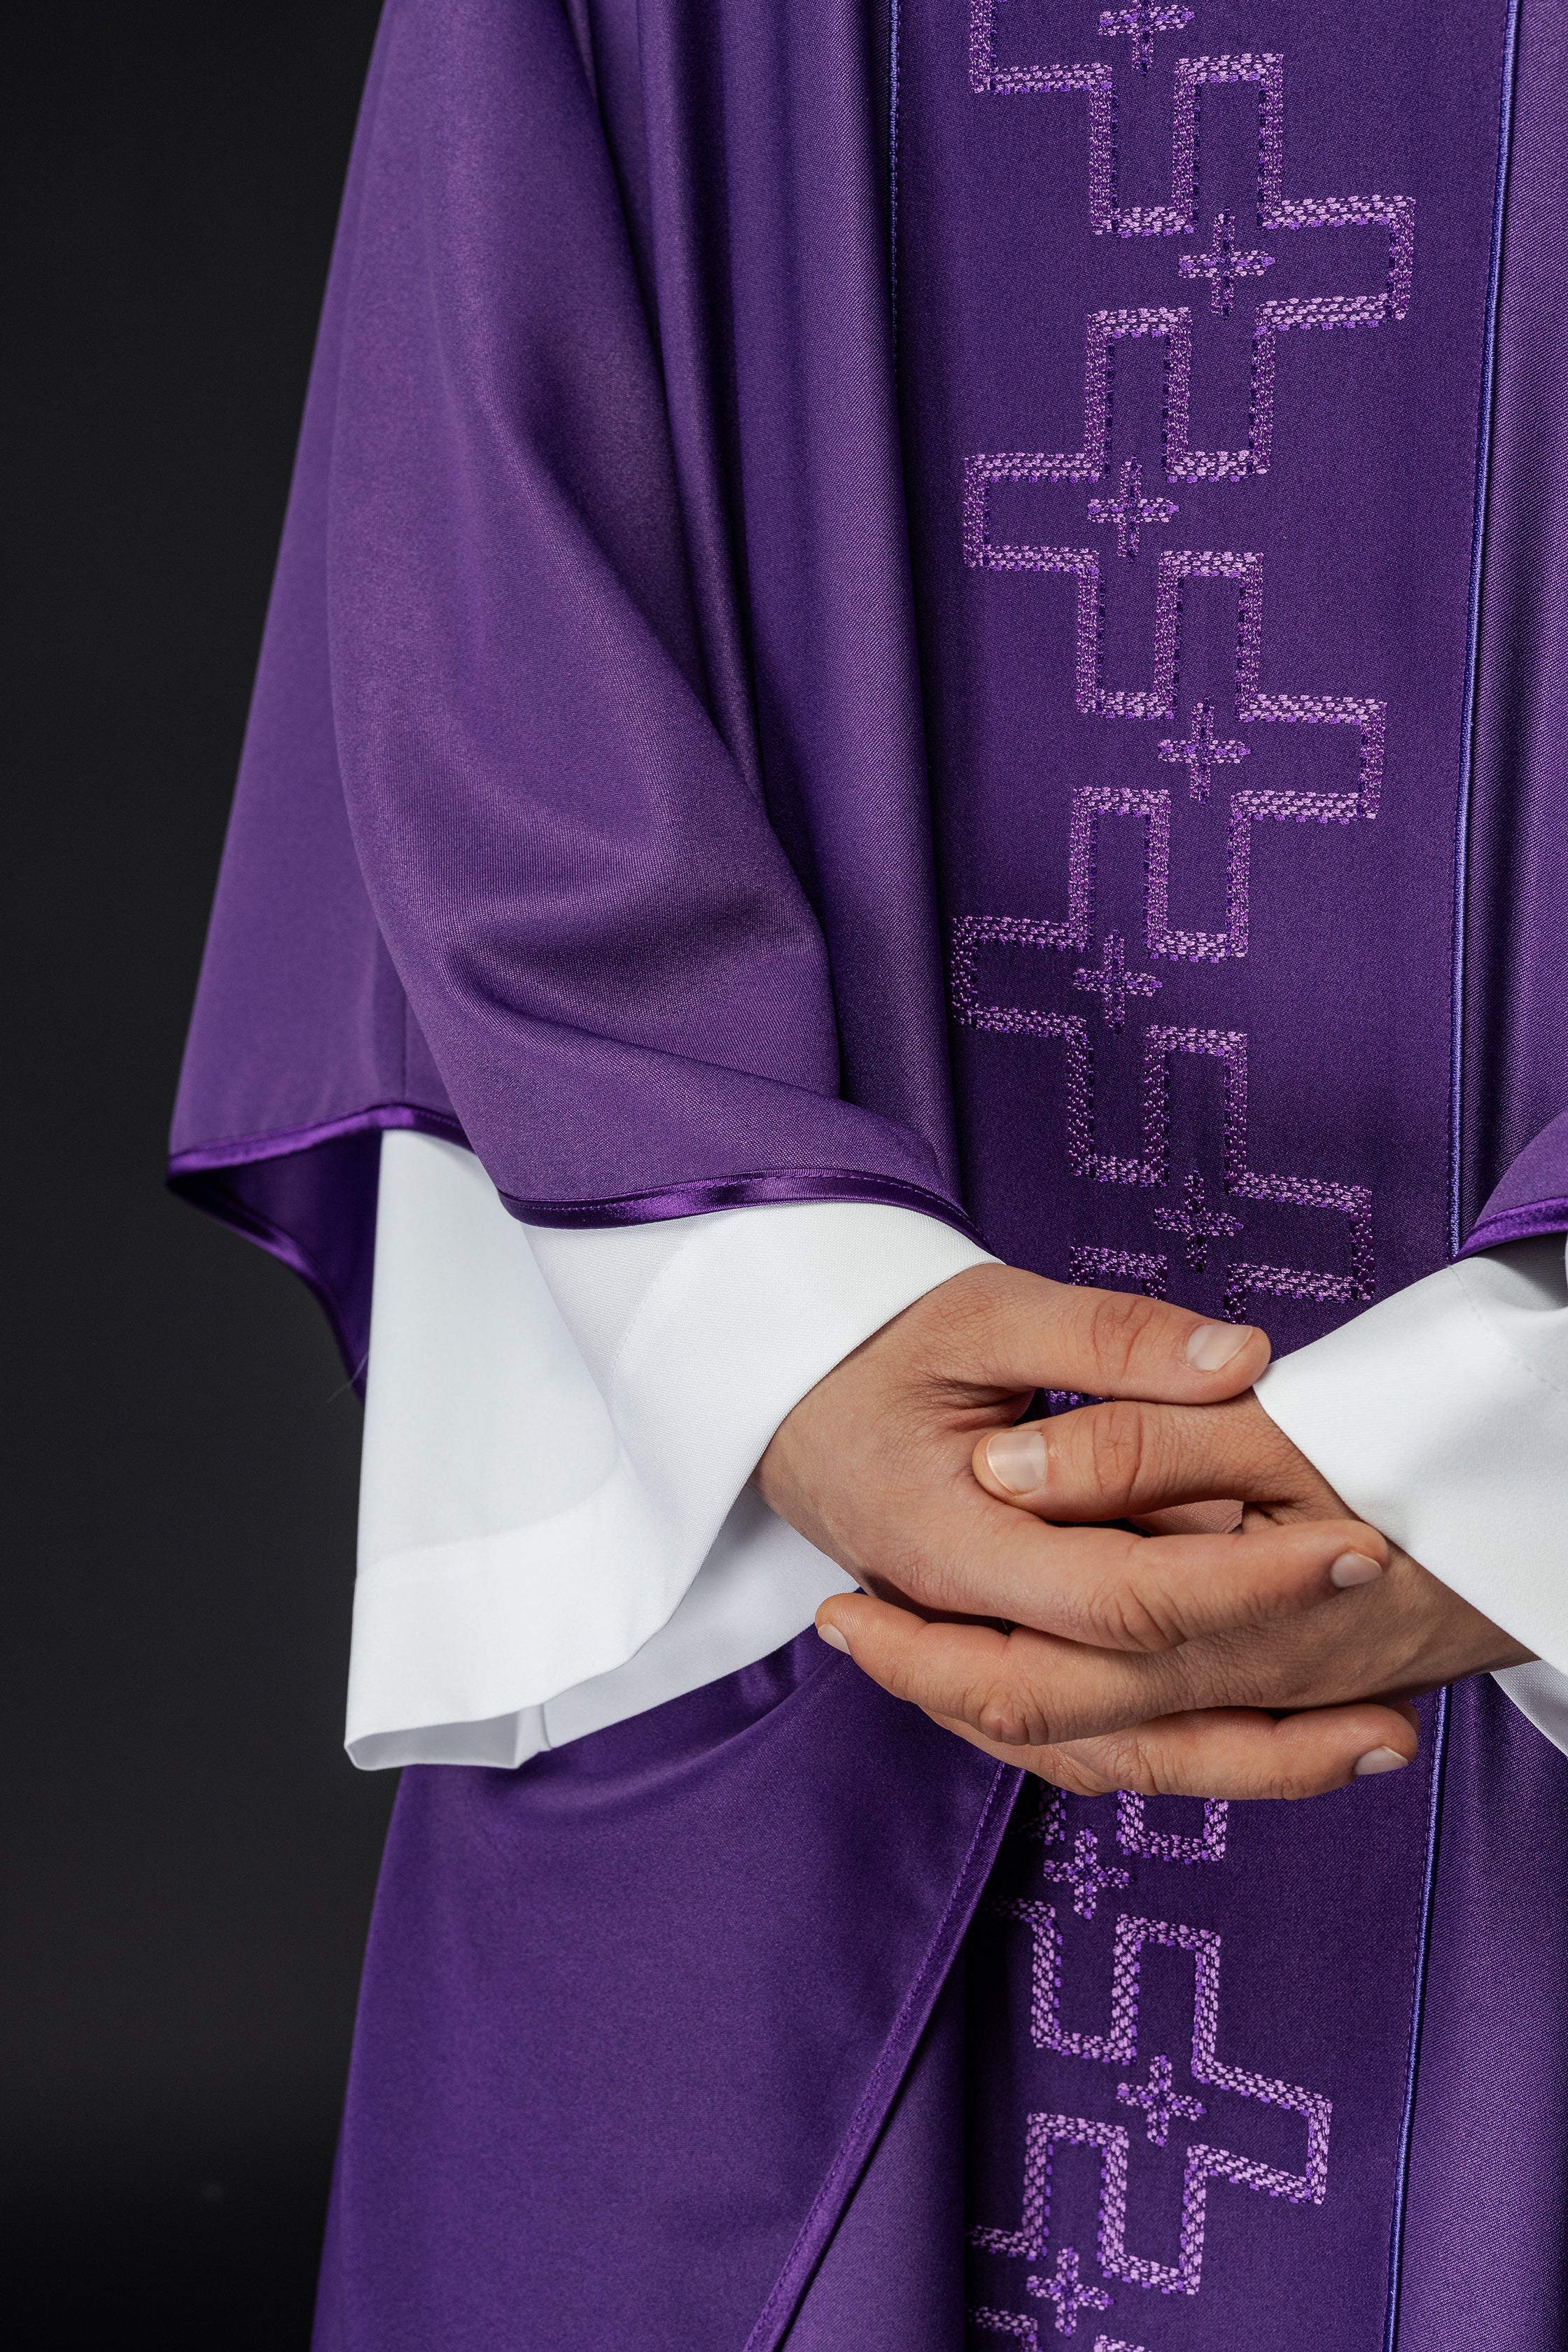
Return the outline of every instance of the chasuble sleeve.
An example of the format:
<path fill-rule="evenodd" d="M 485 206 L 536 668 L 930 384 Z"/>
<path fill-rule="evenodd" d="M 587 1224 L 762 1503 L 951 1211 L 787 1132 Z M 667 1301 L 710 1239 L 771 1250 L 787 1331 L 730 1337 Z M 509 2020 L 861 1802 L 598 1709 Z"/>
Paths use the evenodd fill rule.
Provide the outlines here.
<path fill-rule="evenodd" d="M 772 10 L 721 43 L 705 5 L 609 0 L 388 0 L 356 138 L 258 678 L 174 1126 L 171 1181 L 312 1280 L 356 1369 L 367 1348 L 377 1130 L 406 1126 L 471 1145 L 510 1210 L 538 1223 L 609 1225 L 784 1200 L 861 1200 L 915 1207 L 962 1228 L 895 382 L 875 45 L 855 9 L 831 10 L 810 35 Z"/>
<path fill-rule="evenodd" d="M 938 1220 L 867 1203 L 790 1203 L 595 1232 L 530 1228 L 506 1214 L 484 1170 L 469 1152 L 416 1133 L 384 1137 L 347 1737 L 350 1757 L 365 1769 L 415 1762 L 512 1765 L 758 1661 L 808 1626 L 821 1601 L 851 1580 L 746 1488 L 752 1470 L 785 1412 L 841 1358 L 915 1298 L 984 1255 Z"/>

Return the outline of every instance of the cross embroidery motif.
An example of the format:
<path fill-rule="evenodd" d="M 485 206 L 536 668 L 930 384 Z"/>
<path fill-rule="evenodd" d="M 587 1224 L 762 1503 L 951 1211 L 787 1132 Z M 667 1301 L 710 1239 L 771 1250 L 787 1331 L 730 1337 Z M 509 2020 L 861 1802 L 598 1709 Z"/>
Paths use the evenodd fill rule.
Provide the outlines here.
<path fill-rule="evenodd" d="M 1157 754 L 1163 762 L 1185 764 L 1188 772 L 1190 796 L 1200 803 L 1208 801 L 1213 768 L 1217 764 L 1237 764 L 1249 754 L 1250 746 L 1239 740 L 1219 741 L 1215 736 L 1213 705 L 1201 700 L 1193 706 L 1189 738 L 1183 740 L 1161 740 Z"/>
<path fill-rule="evenodd" d="M 1116 2096 L 1121 2103 L 1144 2108 L 1148 2141 L 1160 2147 L 1165 2147 L 1171 2120 L 1177 2116 L 1194 2122 L 1203 2119 L 1206 2111 L 1202 2104 L 1173 2090 L 1172 2063 L 1167 2055 L 1160 2054 L 1152 2058 L 1149 2084 L 1140 2086 L 1124 2081 L 1116 2085 Z"/>
<path fill-rule="evenodd" d="M 1102 12 L 1099 21 L 1099 32 L 1103 38 L 1125 34 L 1133 39 L 1133 61 L 1139 71 L 1147 74 L 1153 59 L 1153 36 L 1156 32 L 1179 30 L 1193 20 L 1194 9 L 1183 5 L 1154 5 L 1154 0 L 1135 0 L 1131 6 Z"/>
<path fill-rule="evenodd" d="M 1068 1885 L 1073 1889 L 1075 1913 L 1089 1921 L 1093 1919 L 1100 1893 L 1109 1887 L 1125 1888 L 1131 1884 L 1128 1872 L 1117 1865 L 1104 1865 L 1098 1861 L 1098 1841 L 1094 1832 L 1086 1829 L 1078 1832 L 1072 1862 L 1045 1861 L 1041 1866 L 1046 1879 Z"/>
<path fill-rule="evenodd" d="M 1118 931 L 1110 931 L 1104 940 L 1101 967 L 1093 971 L 1082 966 L 1074 972 L 1073 986 L 1080 992 L 1099 993 L 1107 1027 L 1120 1030 L 1124 1024 L 1129 996 L 1151 997 L 1163 983 L 1152 973 L 1128 971 L 1123 940 Z"/>
<path fill-rule="evenodd" d="M 1189 278 L 1206 275 L 1210 284 L 1210 308 L 1213 312 L 1226 317 L 1231 312 L 1237 278 L 1243 277 L 1259 277 L 1274 263 L 1275 256 L 1258 250 L 1237 254 L 1235 248 L 1235 217 L 1229 211 L 1220 211 L 1215 217 L 1211 247 L 1205 255 L 1183 254 L 1177 263 L 1180 276 Z"/>
<path fill-rule="evenodd" d="M 1079 2275 L 1079 2255 L 1075 2248 L 1066 2245 L 1059 2250 L 1054 2275 L 1047 2279 L 1031 2275 L 1026 2280 L 1027 2292 L 1042 2300 L 1049 2300 L 1055 2306 L 1055 2332 L 1068 2336 L 1075 2334 L 1079 2309 L 1108 2310 L 1113 2298 L 1101 2288 L 1081 2282 Z"/>
<path fill-rule="evenodd" d="M 1154 1222 L 1163 1231 L 1179 1234 L 1184 1237 L 1187 1263 L 1194 1272 L 1204 1271 L 1211 1240 L 1234 1237 L 1243 1230 L 1243 1222 L 1227 1211 L 1207 1208 L 1204 1179 L 1195 1171 L 1186 1177 L 1184 1187 L 1184 1202 L 1180 1209 L 1156 1205 L 1152 1212 Z"/>
<path fill-rule="evenodd" d="M 1176 502 L 1163 497 L 1149 499 L 1142 496 L 1142 467 L 1139 460 L 1128 459 L 1121 468 L 1119 495 L 1110 499 L 1093 498 L 1088 502 L 1088 516 L 1096 522 L 1115 522 L 1119 556 L 1131 560 L 1138 554 L 1141 524 L 1171 521 L 1180 510 Z"/>

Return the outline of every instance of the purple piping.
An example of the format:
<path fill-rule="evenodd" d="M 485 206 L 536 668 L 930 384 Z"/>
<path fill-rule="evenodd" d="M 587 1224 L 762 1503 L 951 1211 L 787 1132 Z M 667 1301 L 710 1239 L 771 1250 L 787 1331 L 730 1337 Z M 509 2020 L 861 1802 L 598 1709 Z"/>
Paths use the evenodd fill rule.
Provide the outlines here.
<path fill-rule="evenodd" d="M 318 1300 L 327 1317 L 353 1387 L 363 1400 L 365 1362 L 354 1360 L 356 1351 L 348 1337 L 352 1325 L 351 1311 L 328 1276 L 290 1235 L 258 1209 L 209 1181 L 197 1171 L 171 1171 L 171 1181 L 184 1197 L 238 1234 L 255 1243 L 300 1277 Z"/>
<path fill-rule="evenodd" d="M 1511 141 L 1520 0 L 1510 0 L 1505 32 L 1489 271 L 1485 318 L 1468 604 L 1466 673 L 1455 839 L 1454 920 L 1452 959 L 1450 1110 L 1450 1250 L 1453 1256 L 1461 1255 L 1468 903 L 1479 656 L 1480 600 L 1489 481 L 1503 227 Z"/>
<path fill-rule="evenodd" d="M 500 1196 L 509 1212 L 523 1223 L 555 1228 L 619 1227 L 752 1205 L 780 1205 L 812 1201 L 847 1201 L 905 1207 L 933 1217 L 984 1246 L 963 1211 L 942 1195 L 898 1179 L 835 1169 L 796 1169 L 692 1181 L 603 1200 L 554 1201 Z M 392 1104 L 308 1127 L 235 1139 L 188 1150 L 170 1158 L 169 1179 L 187 1189 L 189 1178 L 218 1170 L 284 1157 L 357 1134 L 386 1129 L 410 1129 L 465 1146 L 468 1139 L 456 1118 L 422 1108 Z M 322 1285 L 289 1246 L 279 1245 L 258 1231 L 254 1234 L 321 1292 Z M 223 1211 L 229 1223 L 239 1222 L 230 1209 Z"/>
<path fill-rule="evenodd" d="M 1461 1258 L 1524 1239 L 1568 1232 L 1568 1198 L 1554 1198 L 1529 1203 L 1493 1213 L 1478 1222 L 1458 1254 Z"/>
<path fill-rule="evenodd" d="M 403 1104 L 384 1104 L 338 1118 L 299 1128 L 242 1137 L 197 1147 L 170 1156 L 168 1172 L 171 1181 L 212 1171 L 283 1157 L 373 1130 L 393 1129 L 415 1129 L 463 1146 L 468 1137 L 455 1118 L 430 1109 Z"/>
<path fill-rule="evenodd" d="M 1422 2035 L 1450 1729 L 1451 1690 L 1444 1686 L 1436 1695 L 1431 1738 L 1431 1777 L 1419 1927 L 1417 1934 L 1405 2088 L 1395 2167 L 1395 2187 L 1390 2233 L 1388 2296 L 1385 2310 L 1384 2352 L 1397 2352 L 1403 2284 L 1403 2263 L 1412 2137 L 1418 2084 Z"/>
<path fill-rule="evenodd" d="M 1026 1776 L 1021 1769 L 999 1766 L 979 1818 L 965 1861 L 922 1962 L 898 2013 L 853 2119 L 743 2352 L 778 2352 L 805 2291 L 871 2154 L 984 1891 Z"/>
<path fill-rule="evenodd" d="M 793 1169 L 783 1171 L 694 1181 L 671 1187 L 608 1199 L 574 1202 L 522 1200 L 504 1193 L 500 1196 L 510 1213 L 526 1223 L 562 1228 L 624 1226 L 742 1207 L 820 1201 L 860 1202 L 909 1208 L 941 1221 L 984 1247 L 964 1213 L 944 1197 L 901 1180 L 856 1171 L 827 1169 Z"/>

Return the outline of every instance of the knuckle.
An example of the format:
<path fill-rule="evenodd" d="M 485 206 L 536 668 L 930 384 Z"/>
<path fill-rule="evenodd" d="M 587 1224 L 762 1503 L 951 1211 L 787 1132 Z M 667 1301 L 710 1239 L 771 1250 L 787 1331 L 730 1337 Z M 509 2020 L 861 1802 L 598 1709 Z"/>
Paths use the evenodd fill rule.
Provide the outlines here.
<path fill-rule="evenodd" d="M 1138 1482 L 1146 1450 L 1144 1417 L 1137 1404 L 1118 1401 L 1098 1406 L 1084 1416 L 1089 1465 L 1096 1485 L 1103 1490 L 1115 1493 L 1132 1492 Z"/>
<path fill-rule="evenodd" d="M 1113 1388 L 1132 1368 L 1152 1327 L 1163 1318 L 1165 1309 L 1140 1294 L 1108 1291 L 1097 1294 L 1089 1319 L 1088 1342 L 1105 1377 L 1108 1388 Z"/>

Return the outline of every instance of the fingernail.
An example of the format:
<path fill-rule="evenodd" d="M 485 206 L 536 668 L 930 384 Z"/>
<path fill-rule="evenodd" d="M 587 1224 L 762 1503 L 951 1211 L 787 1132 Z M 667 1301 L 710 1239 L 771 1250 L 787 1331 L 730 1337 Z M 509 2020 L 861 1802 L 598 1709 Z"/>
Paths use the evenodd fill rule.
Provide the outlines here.
<path fill-rule="evenodd" d="M 849 1645 L 844 1634 L 833 1623 L 821 1623 L 816 1626 L 820 1638 L 830 1646 L 846 1654 L 849 1654 Z"/>
<path fill-rule="evenodd" d="M 1371 1557 L 1352 1551 L 1348 1551 L 1337 1558 L 1330 1568 L 1330 1581 L 1337 1588 L 1347 1589 L 1367 1583 L 1379 1578 L 1384 1572 L 1382 1566 Z"/>
<path fill-rule="evenodd" d="M 1194 1369 L 1205 1372 L 1215 1372 L 1223 1369 L 1236 1358 L 1254 1335 L 1252 1328 L 1207 1322 L 1198 1326 L 1188 1338 L 1185 1353 L 1188 1362 Z"/>
<path fill-rule="evenodd" d="M 986 1462 L 994 1478 L 1010 1493 L 1020 1495 L 1037 1490 L 1046 1483 L 1047 1450 L 1044 1437 L 1037 1428 L 999 1431 L 988 1440 L 985 1450 Z"/>
<path fill-rule="evenodd" d="M 1377 1748 L 1362 1756 L 1354 1767 L 1355 1777 L 1366 1777 L 1395 1770 L 1405 1766 L 1410 1759 L 1385 1746 Z"/>

